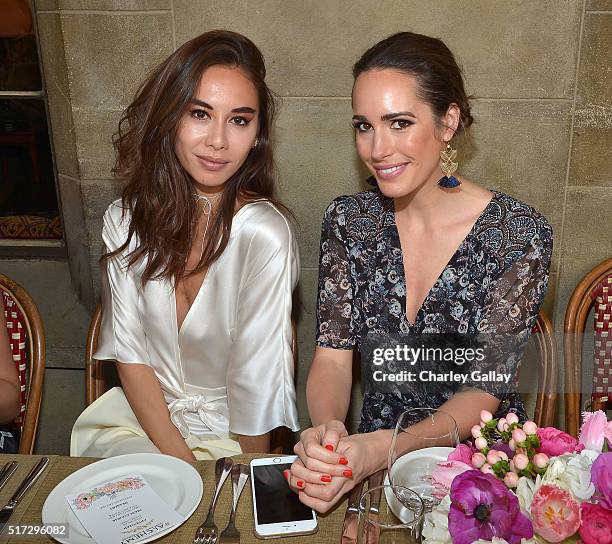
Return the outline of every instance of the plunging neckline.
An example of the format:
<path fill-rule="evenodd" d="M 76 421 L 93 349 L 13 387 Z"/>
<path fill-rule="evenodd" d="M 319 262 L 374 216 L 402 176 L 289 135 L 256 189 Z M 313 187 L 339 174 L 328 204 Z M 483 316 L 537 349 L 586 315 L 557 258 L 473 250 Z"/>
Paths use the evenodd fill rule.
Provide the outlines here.
<path fill-rule="evenodd" d="M 190 320 L 191 316 L 195 311 L 194 308 L 197 307 L 198 303 L 202 296 L 203 291 L 212 271 L 223 256 L 222 254 L 218 259 L 209 266 L 204 275 L 201 283 L 191 304 L 187 310 L 182 322 L 179 327 L 178 320 L 178 315 L 176 295 L 176 285 L 174 282 L 172 285 L 171 295 L 174 301 L 174 314 L 173 319 L 177 336 L 177 338 L 180 338 L 181 334 Z M 246 203 L 234 215 L 232 221 L 232 235 L 234 232 L 235 225 L 236 220 L 244 209 L 251 207 L 254 204 L 260 202 L 265 202 L 268 200 L 262 199 Z"/>
<path fill-rule="evenodd" d="M 474 234 L 477 228 L 489 209 L 497 199 L 499 195 L 498 191 L 489 190 L 494 194 L 474 222 L 470 230 L 465 237 L 461 241 L 428 290 L 425 297 L 415 314 L 414 321 L 411 323 L 407 315 L 408 288 L 403 256 L 404 254 L 396 221 L 395 209 L 392 202 L 391 212 L 393 221 L 393 226 L 397 240 L 397 244 L 399 249 L 400 262 L 399 269 L 399 278 L 403 281 L 404 287 L 404 294 L 401 300 L 402 308 L 402 318 L 410 329 L 415 327 L 419 321 L 421 313 L 423 312 L 432 293 L 433 289 L 468 241 Z"/>

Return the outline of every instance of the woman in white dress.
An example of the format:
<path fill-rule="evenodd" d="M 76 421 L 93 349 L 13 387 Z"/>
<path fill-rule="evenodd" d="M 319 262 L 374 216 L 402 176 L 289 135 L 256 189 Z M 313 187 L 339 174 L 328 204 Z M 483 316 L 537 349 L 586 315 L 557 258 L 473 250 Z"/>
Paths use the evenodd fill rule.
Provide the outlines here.
<path fill-rule="evenodd" d="M 249 39 L 232 32 L 212 30 L 183 45 L 151 74 L 122 118 L 115 141 L 118 157 L 115 174 L 128 181 L 122 199 L 111 204 L 104 215 L 103 237 L 108 253 L 103 257 L 102 292 L 103 317 L 95 359 L 116 360 L 122 387 L 112 389 L 86 409 L 73 426 L 70 454 L 103 457 L 136 452 L 160 452 L 191 461 L 241 452 L 269 452 L 269 432 L 280 425 L 298 431 L 292 355 L 291 300 L 299 269 L 297 246 L 283 206 L 274 200 L 273 160 L 269 137 L 274 111 L 272 96 L 264 81 L 265 69 L 261 53 Z"/>

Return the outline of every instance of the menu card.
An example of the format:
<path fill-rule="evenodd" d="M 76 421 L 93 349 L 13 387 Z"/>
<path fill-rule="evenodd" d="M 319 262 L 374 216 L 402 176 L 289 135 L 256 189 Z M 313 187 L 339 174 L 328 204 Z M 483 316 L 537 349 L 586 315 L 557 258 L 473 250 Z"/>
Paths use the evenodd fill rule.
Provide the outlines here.
<path fill-rule="evenodd" d="M 140 474 L 134 473 L 98 485 L 92 488 L 65 497 L 80 522 L 97 544 L 133 544 L 154 539 L 162 533 L 184 521 L 183 517 L 165 503 Z"/>

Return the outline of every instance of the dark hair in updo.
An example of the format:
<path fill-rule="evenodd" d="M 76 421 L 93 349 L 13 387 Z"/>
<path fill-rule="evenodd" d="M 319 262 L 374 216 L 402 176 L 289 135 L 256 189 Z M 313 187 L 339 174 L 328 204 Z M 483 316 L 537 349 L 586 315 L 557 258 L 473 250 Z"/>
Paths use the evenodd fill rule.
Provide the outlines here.
<path fill-rule="evenodd" d="M 440 120 L 453 102 L 460 108 L 460 119 L 456 134 L 461 133 L 473 123 L 468 97 L 465 90 L 461 71 L 452 53 L 441 40 L 412 32 L 399 32 L 381 41 L 366 51 L 353 67 L 353 75 L 355 79 L 362 73 L 371 70 L 393 69 L 415 77 L 417 82 L 417 97 L 429 104 L 435 116 Z"/>

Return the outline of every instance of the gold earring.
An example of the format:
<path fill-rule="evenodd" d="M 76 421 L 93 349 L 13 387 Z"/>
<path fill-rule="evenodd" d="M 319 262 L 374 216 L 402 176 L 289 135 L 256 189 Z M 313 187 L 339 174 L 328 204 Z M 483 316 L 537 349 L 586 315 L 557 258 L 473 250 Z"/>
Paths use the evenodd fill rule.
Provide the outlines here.
<path fill-rule="evenodd" d="M 256 138 L 254 143 L 252 147 L 253 148 L 254 148 L 258 145 L 259 141 L 259 140 L 260 139 Z"/>
<path fill-rule="evenodd" d="M 439 179 L 437 183 L 440 187 L 447 188 L 454 188 L 460 185 L 461 183 L 456 177 L 452 175 L 458 168 L 458 162 L 456 162 L 457 150 L 451 147 L 448 141 L 446 147 L 440 154 L 441 163 L 440 168 L 445 175 Z"/>

